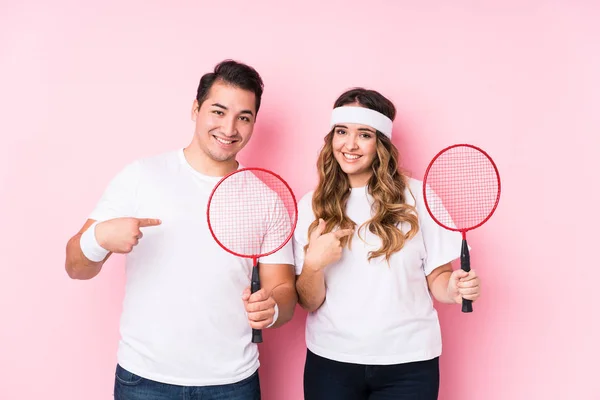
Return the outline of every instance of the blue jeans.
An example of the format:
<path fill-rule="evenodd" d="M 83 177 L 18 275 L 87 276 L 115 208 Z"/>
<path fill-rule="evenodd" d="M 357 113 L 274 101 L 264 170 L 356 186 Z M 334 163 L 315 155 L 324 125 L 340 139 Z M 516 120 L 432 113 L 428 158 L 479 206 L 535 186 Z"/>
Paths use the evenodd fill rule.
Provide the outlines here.
<path fill-rule="evenodd" d="M 114 396 L 115 400 L 260 400 L 261 398 L 259 378 L 258 371 L 251 376 L 236 383 L 221 385 L 195 387 L 181 386 L 162 383 L 147 379 L 134 374 L 117 365 L 115 376 Z"/>
<path fill-rule="evenodd" d="M 437 400 L 439 387 L 439 357 L 430 360 L 391 365 L 365 365 L 339 362 L 321 357 L 308 350 L 305 364 L 304 377 L 304 388 L 305 400 Z"/>

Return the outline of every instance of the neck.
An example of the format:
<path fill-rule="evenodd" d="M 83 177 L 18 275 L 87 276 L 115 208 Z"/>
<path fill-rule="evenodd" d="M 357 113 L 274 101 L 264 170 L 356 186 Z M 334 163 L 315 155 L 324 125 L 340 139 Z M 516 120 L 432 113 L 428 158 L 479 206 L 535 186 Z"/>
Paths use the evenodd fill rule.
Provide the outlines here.
<path fill-rule="evenodd" d="M 187 161 L 193 169 L 207 176 L 222 177 L 236 170 L 237 170 L 239 163 L 233 158 L 226 161 L 216 161 L 210 157 L 196 145 L 193 142 L 184 149 L 184 155 Z"/>
<path fill-rule="evenodd" d="M 371 172 L 365 172 L 365 173 L 358 175 L 348 175 L 349 183 L 351 188 L 362 187 L 366 186 L 368 183 L 373 173 Z"/>

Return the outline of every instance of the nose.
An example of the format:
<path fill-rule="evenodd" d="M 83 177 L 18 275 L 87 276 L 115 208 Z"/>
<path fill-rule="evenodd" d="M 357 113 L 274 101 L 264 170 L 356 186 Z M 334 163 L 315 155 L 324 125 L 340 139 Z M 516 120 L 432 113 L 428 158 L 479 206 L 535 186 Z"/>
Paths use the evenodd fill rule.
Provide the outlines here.
<path fill-rule="evenodd" d="M 236 119 L 233 115 L 228 117 L 223 120 L 222 128 L 222 132 L 225 136 L 230 137 L 236 136 L 237 132 L 236 123 Z"/>
<path fill-rule="evenodd" d="M 350 134 L 346 136 L 345 147 L 349 150 L 354 150 L 358 149 L 357 139 L 356 135 L 352 134 Z"/>

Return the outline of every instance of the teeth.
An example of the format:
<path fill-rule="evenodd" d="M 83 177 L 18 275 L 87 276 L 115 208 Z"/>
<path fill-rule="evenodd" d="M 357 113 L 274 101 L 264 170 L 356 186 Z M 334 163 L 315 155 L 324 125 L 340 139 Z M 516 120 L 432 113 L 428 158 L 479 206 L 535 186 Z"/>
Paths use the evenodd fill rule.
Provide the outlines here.
<path fill-rule="evenodd" d="M 223 139 L 219 138 L 215 136 L 216 140 L 220 142 L 221 143 L 226 144 L 230 144 L 234 142 L 232 141 L 227 141 Z"/>
<path fill-rule="evenodd" d="M 353 155 L 345 153 L 343 153 L 343 154 L 346 159 L 353 160 L 357 159 L 361 156 L 357 155 Z"/>

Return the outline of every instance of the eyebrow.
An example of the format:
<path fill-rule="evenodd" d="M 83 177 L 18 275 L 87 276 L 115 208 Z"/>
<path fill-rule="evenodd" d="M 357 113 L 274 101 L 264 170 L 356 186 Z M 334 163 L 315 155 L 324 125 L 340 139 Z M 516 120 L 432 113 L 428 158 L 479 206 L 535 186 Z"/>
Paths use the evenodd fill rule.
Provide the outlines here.
<path fill-rule="evenodd" d="M 372 128 L 358 128 L 358 131 L 363 131 L 372 133 L 376 133 L 376 130 Z M 335 127 L 337 128 L 338 127 L 346 129 L 348 129 L 348 127 L 344 125 L 337 124 Z"/>
<path fill-rule="evenodd" d="M 223 110 L 227 110 L 229 109 L 225 106 L 219 103 L 214 103 L 210 106 L 212 106 L 223 109 Z M 243 110 L 239 113 L 242 114 L 249 114 L 253 116 L 254 115 L 252 111 L 250 110 Z"/>

